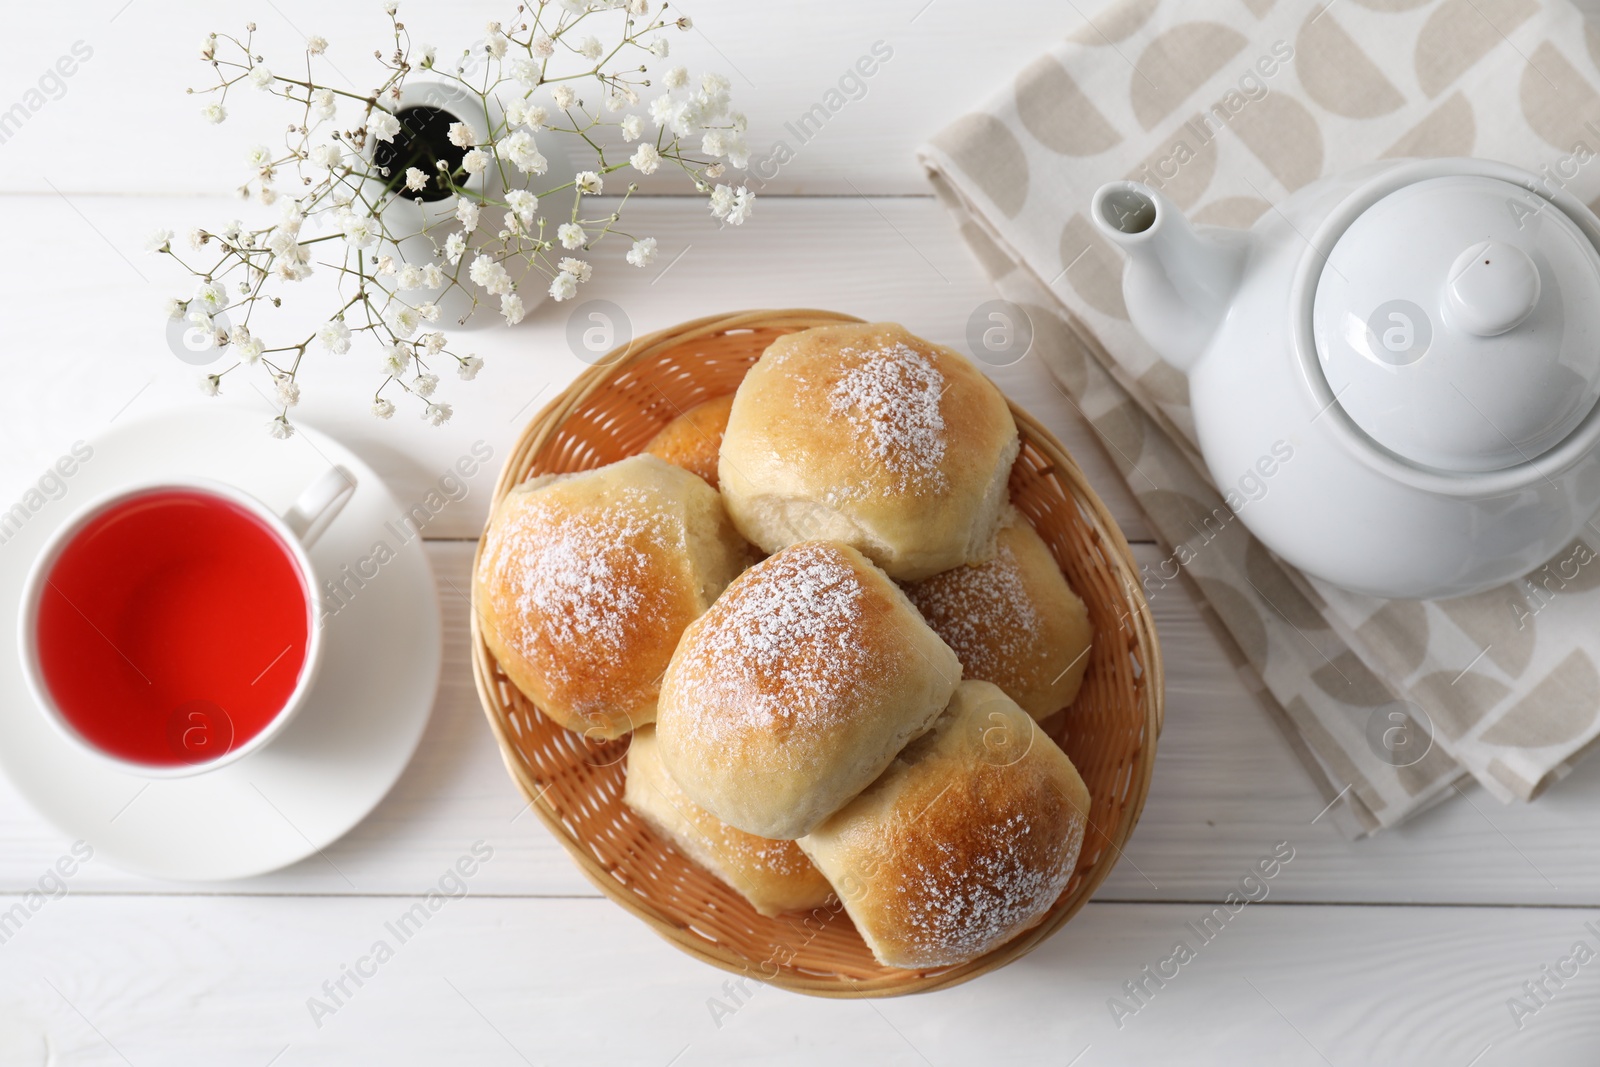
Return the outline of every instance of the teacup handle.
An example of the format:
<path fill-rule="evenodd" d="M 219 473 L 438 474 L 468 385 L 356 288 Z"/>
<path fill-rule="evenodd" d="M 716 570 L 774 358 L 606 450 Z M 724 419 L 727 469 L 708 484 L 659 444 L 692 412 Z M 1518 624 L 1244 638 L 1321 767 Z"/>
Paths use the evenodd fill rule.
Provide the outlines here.
<path fill-rule="evenodd" d="M 305 548 L 309 548 L 318 540 L 353 495 L 357 484 L 356 478 L 342 466 L 334 466 L 309 485 L 283 516 L 283 520 Z"/>

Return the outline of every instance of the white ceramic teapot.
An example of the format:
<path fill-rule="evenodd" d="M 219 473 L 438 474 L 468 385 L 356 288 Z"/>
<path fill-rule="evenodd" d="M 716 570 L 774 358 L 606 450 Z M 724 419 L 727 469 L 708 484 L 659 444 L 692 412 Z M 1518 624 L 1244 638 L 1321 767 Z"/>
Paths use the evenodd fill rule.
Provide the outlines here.
<path fill-rule="evenodd" d="M 1267 457 L 1275 469 L 1264 493 L 1237 516 L 1267 547 L 1303 571 L 1349 589 L 1388 597 L 1439 598 L 1473 593 L 1531 572 L 1569 544 L 1600 507 L 1600 222 L 1582 203 L 1529 172 L 1481 159 L 1388 160 L 1316 182 L 1297 191 L 1246 231 L 1192 228 L 1170 201 L 1143 183 L 1112 182 L 1095 193 L 1091 214 L 1100 231 L 1130 255 L 1123 286 L 1131 322 L 1163 358 L 1187 373 L 1199 444 L 1217 485 L 1235 485 Z"/>

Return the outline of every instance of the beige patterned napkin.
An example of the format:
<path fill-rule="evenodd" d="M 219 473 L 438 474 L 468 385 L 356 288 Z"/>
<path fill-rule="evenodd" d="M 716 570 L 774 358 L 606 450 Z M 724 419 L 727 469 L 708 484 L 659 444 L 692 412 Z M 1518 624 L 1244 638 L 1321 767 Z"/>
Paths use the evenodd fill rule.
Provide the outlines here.
<path fill-rule="evenodd" d="M 1027 67 L 987 106 L 952 123 L 922 153 L 934 184 L 1004 296 L 1028 312 L 1036 354 L 1093 425 L 1172 555 L 1143 574 L 1150 597 L 1179 595 L 1178 582 L 1200 591 L 1210 618 L 1231 636 L 1241 673 L 1282 720 L 1348 834 L 1394 825 L 1451 792 L 1464 771 L 1502 800 L 1531 799 L 1570 768 L 1600 733 L 1600 524 L 1527 579 L 1471 597 L 1439 602 L 1387 601 L 1348 593 L 1309 579 L 1273 558 L 1233 517 L 1257 486 L 1213 487 L 1195 450 L 1184 376 L 1161 363 L 1130 325 L 1120 294 L 1121 254 L 1096 234 L 1086 214 L 1091 195 L 1105 181 L 1129 176 L 1155 185 L 1201 224 L 1247 226 L 1284 196 L 1318 177 L 1381 157 L 1473 155 L 1517 163 L 1590 203 L 1600 190 L 1600 38 L 1570 4 L 1516 0 L 1338 0 L 1326 5 L 1277 0 L 1122 0 L 1101 12 Z"/>

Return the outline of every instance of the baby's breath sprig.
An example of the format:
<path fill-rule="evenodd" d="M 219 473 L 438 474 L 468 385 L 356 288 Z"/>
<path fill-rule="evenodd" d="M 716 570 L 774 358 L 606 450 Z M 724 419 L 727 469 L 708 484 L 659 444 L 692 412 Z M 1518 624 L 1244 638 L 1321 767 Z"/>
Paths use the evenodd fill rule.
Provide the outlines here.
<path fill-rule="evenodd" d="M 361 343 L 380 354 L 370 411 L 387 420 L 408 397 L 434 426 L 451 418 L 451 406 L 435 396 L 441 366 L 470 381 L 484 365 L 476 355 L 460 353 L 437 328 L 445 304 L 459 307 L 462 324 L 493 297 L 507 325 L 524 318 L 527 280 L 538 279 L 539 299 L 570 300 L 594 272 L 588 254 L 608 237 L 626 239 L 625 262 L 640 269 L 655 261 L 657 240 L 621 228 L 623 211 L 638 185 L 610 177 L 624 169 L 651 176 L 664 166 L 680 168 L 718 221 L 739 226 L 750 216 L 755 197 L 746 187 L 717 182 L 729 169 L 748 166 L 745 116 L 731 109 L 729 81 L 710 72 L 693 84 L 683 66 L 650 73 L 669 54 L 668 29 L 689 30 L 691 22 L 645 0 L 531 0 L 507 23 L 489 22 L 484 39 L 445 63 L 431 45 L 414 45 L 394 2 L 384 3 L 392 41 L 374 53 L 385 75 L 368 94 L 319 82 L 327 40 L 307 38 L 302 74 L 272 70 L 254 48 L 255 24 L 247 22 L 244 35 L 210 34 L 200 52 L 215 77 L 200 113 L 213 124 L 227 120 L 230 93 L 258 91 L 282 98 L 294 112 L 280 146 L 254 146 L 246 157 L 252 175 L 237 189 L 242 198 L 282 206 L 277 222 L 252 229 L 237 220 L 217 230 L 194 228 L 181 254 L 170 230 L 153 236 L 149 250 L 170 256 L 197 279 L 193 296 L 168 300 L 166 313 L 212 335 L 235 361 L 199 383 L 212 396 L 240 368 L 266 374 L 278 413 L 267 428 L 281 438 L 294 432 L 288 411 L 301 400 L 299 373 L 308 351 L 344 355 Z M 338 306 L 315 331 L 290 342 L 269 343 L 265 307 L 281 307 L 285 290 L 321 271 L 338 280 Z M 547 138 L 593 163 L 571 175 L 553 172 L 539 145 Z M 405 105 L 407 79 L 421 71 L 431 88 L 422 105 Z M 588 198 L 604 195 L 608 182 L 623 196 L 611 211 L 588 207 Z"/>

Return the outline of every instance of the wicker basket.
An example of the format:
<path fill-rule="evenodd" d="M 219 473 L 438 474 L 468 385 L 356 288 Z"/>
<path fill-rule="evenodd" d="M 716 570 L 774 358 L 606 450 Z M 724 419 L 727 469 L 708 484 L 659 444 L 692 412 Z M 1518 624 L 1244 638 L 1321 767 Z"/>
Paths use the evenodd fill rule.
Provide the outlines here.
<path fill-rule="evenodd" d="M 973 963 L 930 971 L 898 970 L 877 963 L 837 902 L 810 915 L 762 918 L 736 893 L 656 835 L 622 801 L 627 739 L 592 743 L 552 722 L 511 684 L 487 648 L 472 613 L 473 665 L 477 688 L 506 765 L 538 815 L 596 887 L 686 952 L 717 966 L 799 992 L 832 997 L 888 996 L 948 987 L 1004 965 L 1038 945 L 1079 910 L 1111 870 L 1138 819 L 1147 792 L 1162 718 L 1162 670 L 1157 640 L 1126 541 L 1074 462 L 1043 426 L 1012 405 L 1024 445 L 1009 482 L 1013 502 L 1033 523 L 1088 608 L 1096 632 L 1083 688 L 1073 707 L 1042 724 L 1070 756 L 1093 796 L 1090 826 L 1075 873 L 1043 923 Z M 638 339 L 585 372 L 527 426 L 500 474 L 493 501 L 530 475 L 588 470 L 636 454 L 672 418 L 701 401 L 731 393 L 768 344 L 778 336 L 818 325 L 859 320 L 827 311 L 754 311 L 697 320 Z"/>

